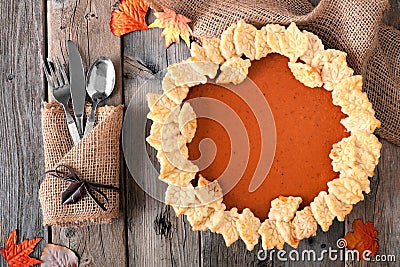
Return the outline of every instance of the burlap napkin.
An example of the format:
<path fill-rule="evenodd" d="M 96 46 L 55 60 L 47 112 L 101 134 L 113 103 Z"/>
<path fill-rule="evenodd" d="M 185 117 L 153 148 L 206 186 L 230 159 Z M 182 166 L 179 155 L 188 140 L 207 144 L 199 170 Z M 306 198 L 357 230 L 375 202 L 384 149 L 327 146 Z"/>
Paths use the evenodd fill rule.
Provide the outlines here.
<path fill-rule="evenodd" d="M 67 127 L 64 112 L 60 105 L 53 103 L 44 103 L 42 110 L 42 125 L 46 171 L 51 170 L 62 163 L 73 168 L 80 177 L 92 182 L 119 187 L 120 157 L 120 138 L 123 115 L 123 106 L 111 107 L 100 107 L 97 111 L 95 128 L 74 146 Z M 119 193 L 108 189 L 100 189 L 108 198 L 107 211 L 103 211 L 94 201 L 87 196 L 75 204 L 61 205 L 61 193 L 68 187 L 69 183 L 55 178 L 50 175 L 46 175 L 40 187 L 39 196 L 42 208 L 44 225 L 77 226 L 92 224 L 108 223 L 119 216 Z M 90 106 L 85 111 L 89 112 Z"/>
<path fill-rule="evenodd" d="M 339 49 L 348 53 L 349 64 L 356 72 L 364 76 L 364 88 L 373 104 L 378 119 L 382 122 L 382 127 L 376 131 L 382 137 L 400 146 L 400 32 L 392 27 L 386 25 L 382 22 L 382 18 L 389 5 L 387 0 L 322 0 L 318 6 L 314 8 L 307 0 L 246 0 L 242 1 L 226 0 L 150 0 L 152 7 L 158 10 L 165 6 L 191 19 L 191 24 L 194 36 L 200 37 L 204 36 L 211 37 L 219 36 L 228 26 L 240 19 L 259 27 L 269 23 L 277 23 L 286 25 L 292 22 L 296 22 L 300 28 L 316 33 L 320 37 L 327 48 Z"/>

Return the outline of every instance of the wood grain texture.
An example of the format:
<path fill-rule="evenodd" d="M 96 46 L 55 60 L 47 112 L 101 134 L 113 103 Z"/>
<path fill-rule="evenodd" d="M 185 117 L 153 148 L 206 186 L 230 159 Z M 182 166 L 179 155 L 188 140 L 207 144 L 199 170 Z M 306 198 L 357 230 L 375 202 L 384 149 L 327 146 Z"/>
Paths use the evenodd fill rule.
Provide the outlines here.
<path fill-rule="evenodd" d="M 40 63 L 43 56 L 45 45 L 43 38 L 45 17 L 45 9 L 42 1 L 32 4 L 22 1 L 12 0 L 8 1 L 0 1 L 0 12 L 2 19 L 0 31 L 0 128 L 0 247 L 3 247 L 5 240 L 13 229 L 18 229 L 19 242 L 26 238 L 44 237 L 32 255 L 38 258 L 48 238 L 48 232 L 46 227 L 42 227 L 42 219 L 38 194 L 39 184 L 44 171 L 40 117 L 40 107 L 44 92 L 44 79 Z M 0 257 L 0 266 L 6 266 L 4 259 Z"/>
<path fill-rule="evenodd" d="M 190 226 L 183 218 L 176 218 L 173 211 L 168 211 L 163 203 L 152 198 L 141 189 L 132 177 L 128 176 L 126 181 L 127 185 L 127 196 L 126 200 L 127 214 L 127 225 L 129 266 L 199 266 L 199 233 L 191 231 Z M 189 49 L 183 44 L 174 44 L 167 51 L 164 46 L 164 40 L 160 35 L 161 29 L 154 29 L 147 31 L 138 31 L 124 36 L 124 57 L 134 61 L 140 62 L 154 74 L 166 68 L 169 64 L 183 60 L 189 55 Z M 130 105 L 139 106 L 147 91 L 142 85 L 147 79 L 138 76 L 126 75 L 124 91 L 126 104 L 132 101 Z M 161 235 L 156 231 L 154 221 L 161 216 L 167 216 L 167 222 L 171 223 L 171 234 Z M 154 183 L 162 183 L 155 177 L 151 177 L 150 170 L 142 169 L 138 173 L 144 173 L 148 179 L 154 179 Z M 144 116 L 148 113 L 147 105 L 137 111 Z M 150 157 L 155 161 L 155 150 L 150 150 Z M 155 88 L 146 87 L 157 91 L 161 89 L 159 85 Z M 137 168 L 146 168 L 145 164 L 140 164 Z M 152 13 L 148 19 L 154 20 Z M 139 127 L 145 127 L 142 125 L 132 125 Z"/>
<path fill-rule="evenodd" d="M 346 219 L 346 231 L 352 231 L 352 224 L 355 219 L 362 219 L 364 223 L 367 221 L 373 222 L 378 233 L 379 247 L 377 255 L 395 255 L 397 262 L 383 262 L 378 264 L 381 266 L 398 266 L 400 258 L 400 215 L 400 195 L 396 192 L 400 192 L 400 148 L 384 140 L 380 140 L 383 144 L 380 162 L 375 172 L 375 176 L 371 180 L 371 192 L 365 196 L 365 200 L 357 204 L 350 215 Z M 361 261 L 361 262 L 349 260 L 347 266 L 375 266 L 379 263 Z"/>
<path fill-rule="evenodd" d="M 122 103 L 122 84 L 121 51 L 120 39 L 112 35 L 109 26 L 109 21 L 111 17 L 111 12 L 114 1 L 94 0 L 79 1 L 75 0 L 67 0 L 63 1 L 48 1 L 48 49 L 50 59 L 57 56 L 62 57 L 66 63 L 68 59 L 66 44 L 67 39 L 73 40 L 77 44 L 82 55 L 83 62 L 86 70 L 100 56 L 106 56 L 112 59 L 116 70 L 116 85 L 113 94 L 106 102 L 106 104 L 114 105 Z M 127 265 L 126 258 L 126 248 L 124 210 L 124 191 L 120 196 L 122 213 L 120 219 L 110 225 L 101 225 L 78 228 L 68 228 L 52 227 L 52 234 L 53 242 L 67 246 L 76 251 L 81 258 L 81 266 L 123 266 Z M 120 187 L 124 187 L 123 180 Z"/>

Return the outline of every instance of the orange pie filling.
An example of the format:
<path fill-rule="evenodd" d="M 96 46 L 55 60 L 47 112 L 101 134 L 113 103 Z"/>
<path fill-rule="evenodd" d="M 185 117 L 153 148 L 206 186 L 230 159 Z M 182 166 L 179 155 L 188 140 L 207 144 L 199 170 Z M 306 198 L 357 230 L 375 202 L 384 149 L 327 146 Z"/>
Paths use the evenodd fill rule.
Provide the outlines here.
<path fill-rule="evenodd" d="M 228 192 L 224 192 L 224 202 L 228 209 L 235 207 L 240 211 L 248 207 L 260 220 L 266 220 L 271 201 L 280 196 L 301 196 L 303 200 L 301 207 L 307 206 L 319 192 L 327 190 L 327 183 L 339 175 L 332 170 L 332 163 L 329 155 L 333 144 L 350 135 L 339 121 L 345 117 L 338 106 L 333 105 L 331 93 L 320 88 L 309 88 L 296 80 L 288 67 L 288 58 L 277 54 L 271 54 L 261 60 L 253 62 L 249 70 L 249 78 L 253 80 L 268 102 L 275 120 L 277 142 L 274 160 L 271 168 L 262 185 L 254 192 L 249 193 L 249 186 L 259 162 L 261 147 L 261 132 L 266 129 L 260 129 L 256 118 L 252 110 L 241 97 L 230 90 L 219 85 L 209 83 L 192 87 L 189 92 L 187 99 L 210 98 L 221 101 L 233 109 L 245 126 L 250 144 L 249 157 L 247 165 L 244 172 L 236 186 Z M 224 122 L 218 122 L 212 119 L 199 117 L 197 121 L 197 127 L 195 136 L 192 142 L 188 144 L 190 161 L 200 158 L 201 154 L 199 149 L 201 140 L 209 138 L 215 142 L 217 152 L 215 158 L 209 166 L 199 172 L 208 179 L 218 179 L 226 169 L 231 159 L 231 155 L 247 153 L 245 146 L 237 146 L 238 151 L 231 151 L 231 142 L 228 131 L 223 127 Z M 201 114 L 201 110 L 195 110 L 208 108 L 199 104 L 194 109 L 197 114 Z M 231 177 L 236 181 L 238 177 Z"/>

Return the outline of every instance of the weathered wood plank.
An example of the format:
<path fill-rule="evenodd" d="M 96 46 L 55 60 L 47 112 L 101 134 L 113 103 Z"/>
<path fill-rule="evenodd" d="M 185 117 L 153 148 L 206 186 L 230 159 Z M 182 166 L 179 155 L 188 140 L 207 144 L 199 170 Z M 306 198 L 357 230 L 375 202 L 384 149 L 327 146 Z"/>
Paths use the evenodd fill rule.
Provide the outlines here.
<path fill-rule="evenodd" d="M 181 218 L 176 218 L 173 211 L 166 210 L 165 205 L 146 194 L 131 177 L 127 175 L 127 197 L 126 201 L 127 211 L 127 227 L 129 259 L 129 266 L 199 266 L 199 234 L 190 230 L 190 224 Z M 138 31 L 124 36 L 124 56 L 130 60 L 125 64 L 130 64 L 132 60 L 141 62 L 147 68 L 154 73 L 161 71 L 166 68 L 168 64 L 179 61 L 188 56 L 188 49 L 184 44 L 178 45 L 174 44 L 167 51 L 164 46 L 164 40 L 160 35 L 162 30 L 152 29 L 147 31 Z M 126 105 L 132 99 L 132 105 L 139 106 L 146 93 L 146 89 L 141 86 L 145 80 L 145 76 L 139 77 L 132 75 L 135 71 L 127 68 L 124 90 Z M 154 225 L 156 219 L 166 215 L 166 222 L 171 224 L 171 234 L 160 235 Z M 158 184 L 157 177 L 152 177 L 144 164 L 139 164 L 134 168 L 140 168 L 139 173 L 147 173 L 148 179 L 153 179 Z M 146 107 L 139 111 L 144 117 L 148 111 Z M 150 150 L 150 157 L 155 161 L 155 150 Z M 154 16 L 150 15 L 149 21 L 153 20 Z M 161 88 L 152 88 L 161 92 Z M 136 127 L 144 127 L 142 124 Z"/>
<path fill-rule="evenodd" d="M 70 0 L 68 1 L 48 1 L 48 49 L 50 58 L 57 56 L 62 57 L 66 63 L 68 59 L 66 45 L 66 41 L 70 39 L 77 43 L 83 58 L 83 62 L 87 70 L 91 64 L 100 56 L 106 56 L 111 58 L 115 66 L 117 75 L 116 80 L 116 85 L 112 96 L 105 103 L 114 105 L 122 103 L 122 84 L 121 51 L 120 38 L 114 37 L 111 33 L 109 27 L 109 23 L 112 7 L 115 1 L 102 1 L 104 0 L 84 1 Z M 76 251 L 81 257 L 81 262 L 82 266 L 124 266 L 127 264 L 126 259 L 126 241 L 124 232 L 125 226 L 123 213 L 120 219 L 110 225 L 102 225 L 77 228 L 68 228 L 52 227 L 53 242 L 65 245 Z M 121 194 L 121 202 L 124 203 L 124 191 Z M 122 204 L 121 209 L 124 214 L 124 205 Z M 123 180 L 120 188 L 124 187 Z"/>
<path fill-rule="evenodd" d="M 375 175 L 371 180 L 371 192 L 366 196 L 364 201 L 355 206 L 351 214 L 347 217 L 345 226 L 347 232 L 352 230 L 352 224 L 355 219 L 362 219 L 364 222 L 369 221 L 373 222 L 378 232 L 379 246 L 377 255 L 394 255 L 396 258 L 396 262 L 383 262 L 379 263 L 361 261 L 363 262 L 349 261 L 348 266 L 398 266 L 400 258 L 400 229 L 398 226 L 400 222 L 400 212 L 399 208 L 400 204 L 400 197 L 398 193 L 400 189 L 400 184 L 399 180 L 400 172 L 400 148 L 384 140 L 381 140 L 382 144 L 381 157 L 380 162 L 376 170 Z M 400 0 L 390 0 L 391 7 L 385 15 L 384 22 L 399 29 L 400 29 Z"/>
<path fill-rule="evenodd" d="M 45 85 L 41 65 L 45 46 L 43 38 L 43 27 L 46 17 L 44 5 L 44 1 L 36 1 L 35 5 L 22 1 L 11 0 L 0 2 L 0 13 L 2 17 L 0 32 L 0 115 L 0 183 L 0 247 L 4 246 L 5 240 L 13 229 L 18 229 L 19 240 L 42 236 L 44 239 L 35 250 L 33 256 L 40 257 L 40 253 L 48 239 L 48 232 L 46 227 L 42 227 L 41 211 L 38 196 L 39 183 L 44 171 L 40 117 L 40 107 L 44 92 Z M 0 256 L 0 266 L 6 266 L 4 259 Z"/>

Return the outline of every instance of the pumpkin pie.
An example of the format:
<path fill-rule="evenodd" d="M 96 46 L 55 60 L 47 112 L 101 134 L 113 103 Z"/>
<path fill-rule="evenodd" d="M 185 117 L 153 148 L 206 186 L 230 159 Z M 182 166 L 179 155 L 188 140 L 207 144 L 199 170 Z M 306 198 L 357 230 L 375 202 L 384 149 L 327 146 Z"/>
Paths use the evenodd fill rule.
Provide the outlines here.
<path fill-rule="evenodd" d="M 251 251 L 261 238 L 263 249 L 283 248 L 285 242 L 296 249 L 300 240 L 316 235 L 318 226 L 327 231 L 335 218 L 342 222 L 351 211 L 353 206 L 364 198 L 363 192 L 370 193 L 369 177 L 373 176 L 380 154 L 381 144 L 372 132 L 381 124 L 376 118 L 366 93 L 362 92 L 362 77 L 354 74 L 346 61 L 346 52 L 325 48 L 320 39 L 313 33 L 299 30 L 293 22 L 287 27 L 271 23 L 259 29 L 240 20 L 224 31 L 220 38 L 202 38 L 200 43 L 193 42 L 191 46 L 191 57 L 184 61 L 171 65 L 162 82 L 163 94 L 147 94 L 150 111 L 147 117 L 153 121 L 147 141 L 157 152 L 157 157 L 160 163 L 160 180 L 168 184 L 164 203 L 173 207 L 177 216 L 185 215 L 194 231 L 210 230 L 223 236 L 228 247 L 240 238 Z M 260 112 L 239 93 L 253 94 L 254 87 L 259 95 L 257 99 L 266 104 L 273 117 L 273 137 L 265 139 L 264 132 L 269 129 L 259 124 Z M 255 189 L 252 184 L 264 149 L 274 151 L 268 171 L 261 172 L 261 181 Z M 206 167 L 197 164 L 203 153 L 208 155 L 209 151 L 201 151 L 202 141 L 208 138 L 214 140 L 215 154 Z M 235 181 L 234 186 L 228 189 L 221 179 L 229 165 L 238 156 L 245 159 L 241 171 L 232 171 L 225 180 Z M 239 122 L 237 128 L 227 130 L 230 118 L 224 112 L 205 101 L 197 101 L 193 105 L 195 99 L 210 99 L 223 105 Z M 246 142 L 242 143 L 230 135 L 241 126 L 245 132 Z M 205 110 L 219 118 L 197 116 Z M 274 139 L 274 146 L 266 146 L 265 140 Z"/>

